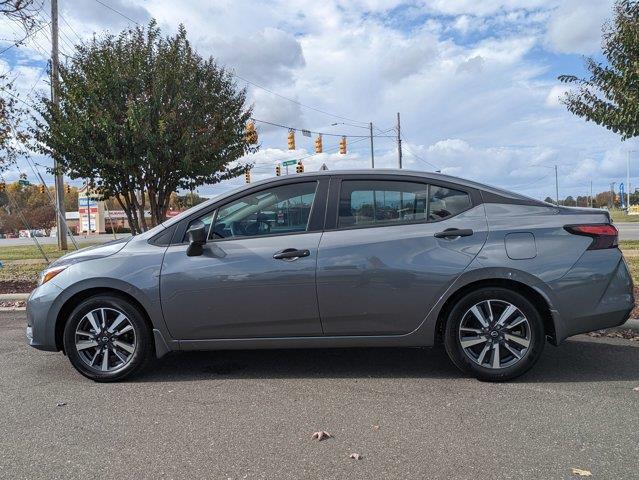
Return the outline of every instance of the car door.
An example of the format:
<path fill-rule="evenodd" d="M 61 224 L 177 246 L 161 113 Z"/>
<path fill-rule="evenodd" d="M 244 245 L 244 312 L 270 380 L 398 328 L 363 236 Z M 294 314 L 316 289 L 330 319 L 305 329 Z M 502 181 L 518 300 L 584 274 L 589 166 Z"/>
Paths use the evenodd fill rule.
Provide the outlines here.
<path fill-rule="evenodd" d="M 186 233 L 189 223 L 204 222 L 210 232 L 202 255 L 189 257 L 185 254 L 188 244 L 185 237 L 178 244 L 169 246 L 166 252 L 161 273 L 160 286 L 162 307 L 168 329 L 174 338 L 184 340 L 321 335 L 315 281 L 317 251 L 323 226 L 328 178 L 320 180 L 289 181 L 273 186 L 254 189 L 213 208 L 196 218 L 186 219 L 181 231 Z"/>
<path fill-rule="evenodd" d="M 478 254 L 487 237 L 487 222 L 478 192 L 454 185 L 430 183 L 411 177 L 369 178 L 333 178 L 331 185 L 331 200 L 328 207 L 326 229 L 319 245 L 317 276 L 317 290 L 322 324 L 325 335 L 377 335 L 409 333 L 418 327 L 438 299 Z"/>

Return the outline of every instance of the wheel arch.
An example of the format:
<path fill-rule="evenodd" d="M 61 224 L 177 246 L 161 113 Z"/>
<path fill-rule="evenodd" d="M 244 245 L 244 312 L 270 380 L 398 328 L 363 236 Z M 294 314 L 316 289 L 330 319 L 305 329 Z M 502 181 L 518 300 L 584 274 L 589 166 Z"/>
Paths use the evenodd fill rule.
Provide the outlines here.
<path fill-rule="evenodd" d="M 111 287 L 91 287 L 77 291 L 65 300 L 57 314 L 55 322 L 55 343 L 58 350 L 64 351 L 63 338 L 63 334 L 66 323 L 72 311 L 83 301 L 94 296 L 102 294 L 107 294 L 119 297 L 135 306 L 142 315 L 148 327 L 153 342 L 155 342 L 153 333 L 154 327 L 148 312 L 141 302 L 129 293 L 123 290 Z"/>
<path fill-rule="evenodd" d="M 552 314 L 551 306 L 548 301 L 539 291 L 527 284 L 513 279 L 497 278 L 487 278 L 467 283 L 459 288 L 447 298 L 438 314 L 435 331 L 435 344 L 443 344 L 444 329 L 449 314 L 457 302 L 466 295 L 481 288 L 492 287 L 498 287 L 510 289 L 526 297 L 535 307 L 543 320 L 545 335 L 551 339 L 551 343 L 556 344 L 556 334 L 555 321 Z"/>

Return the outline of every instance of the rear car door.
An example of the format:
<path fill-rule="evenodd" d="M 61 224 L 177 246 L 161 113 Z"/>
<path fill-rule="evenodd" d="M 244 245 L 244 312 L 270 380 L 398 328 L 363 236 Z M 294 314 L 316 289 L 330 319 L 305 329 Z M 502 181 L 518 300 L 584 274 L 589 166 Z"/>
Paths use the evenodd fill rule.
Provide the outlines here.
<path fill-rule="evenodd" d="M 315 283 L 315 272 L 317 253 L 324 217 L 328 178 L 320 180 L 288 181 L 276 186 L 258 188 L 204 212 L 196 218 L 188 219 L 176 234 L 181 241 L 167 248 L 162 269 L 160 283 L 162 307 L 167 326 L 174 339 L 187 340 L 321 335 Z M 201 222 L 208 226 L 208 239 L 201 256 L 187 256 L 186 231 L 189 223 Z"/>
<path fill-rule="evenodd" d="M 319 247 L 317 277 L 318 298 L 323 329 L 326 335 L 377 335 L 409 333 L 419 326 L 437 300 L 460 275 L 480 251 L 487 238 L 487 221 L 479 192 L 452 184 L 422 180 L 417 177 L 373 177 L 332 178 L 326 228 Z"/>

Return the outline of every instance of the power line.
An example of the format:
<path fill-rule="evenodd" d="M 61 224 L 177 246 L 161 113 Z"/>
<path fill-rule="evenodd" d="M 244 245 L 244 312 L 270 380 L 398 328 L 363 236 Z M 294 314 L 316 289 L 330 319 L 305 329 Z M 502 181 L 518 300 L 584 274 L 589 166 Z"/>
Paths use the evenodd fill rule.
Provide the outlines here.
<path fill-rule="evenodd" d="M 233 72 L 228 72 L 233 76 L 247 83 L 263 90 L 271 94 L 303 107 L 332 117 L 364 125 L 368 122 L 363 122 L 327 112 L 323 110 L 304 104 L 298 101 L 285 96 L 271 90 L 263 86 L 249 80 Z"/>
<path fill-rule="evenodd" d="M 405 148 L 408 153 L 409 153 L 415 158 L 432 167 L 436 169 L 440 168 L 439 167 L 417 155 L 413 150 L 409 148 L 409 141 L 402 135 L 401 137 L 404 141 L 403 147 Z"/>
<path fill-rule="evenodd" d="M 139 23 L 121 12 L 107 4 L 100 0 L 95 0 L 95 1 L 103 6 L 119 15 L 133 23 L 137 25 L 139 25 Z"/>
<path fill-rule="evenodd" d="M 270 125 L 282 128 L 289 130 L 296 131 L 308 132 L 314 134 L 325 136 L 339 137 L 362 138 L 370 138 L 370 135 L 349 135 L 343 134 L 327 133 L 319 132 L 301 128 L 288 126 L 272 122 L 262 120 L 254 118 L 251 118 L 253 121 Z M 376 135 L 373 137 L 380 138 L 395 138 L 391 136 Z"/>
<path fill-rule="evenodd" d="M 37 29 L 28 33 L 22 39 L 17 41 L 0 51 L 0 54 L 2 54 L 14 47 L 18 46 L 19 45 L 30 37 L 34 35 L 50 24 L 50 22 L 41 26 Z"/>

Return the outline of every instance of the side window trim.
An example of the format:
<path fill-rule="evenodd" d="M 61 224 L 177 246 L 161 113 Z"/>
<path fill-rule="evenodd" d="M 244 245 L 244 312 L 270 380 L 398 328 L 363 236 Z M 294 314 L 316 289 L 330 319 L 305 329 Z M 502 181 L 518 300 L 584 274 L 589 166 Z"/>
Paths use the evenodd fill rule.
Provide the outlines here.
<path fill-rule="evenodd" d="M 261 185 L 259 189 L 253 189 L 238 193 L 229 198 L 223 199 L 218 203 L 211 205 L 207 208 L 194 213 L 180 221 L 175 229 L 170 246 L 181 245 L 185 245 L 189 243 L 184 240 L 188 226 L 193 220 L 205 216 L 213 211 L 215 212 L 211 225 L 215 224 L 219 210 L 226 205 L 247 196 L 277 187 L 293 184 L 310 183 L 316 183 L 315 195 L 311 209 L 307 226 L 307 230 L 299 232 L 285 233 L 277 233 L 252 237 L 240 237 L 243 239 L 273 237 L 288 235 L 296 235 L 316 232 L 324 230 L 325 219 L 330 177 L 327 176 L 323 178 L 293 179 L 290 181 L 273 184 L 269 184 Z M 239 238 L 218 238 L 213 240 L 207 240 L 207 242 L 216 242 L 223 241 L 236 240 Z"/>
<path fill-rule="evenodd" d="M 383 178 L 375 178 L 354 176 L 352 177 L 335 177 L 331 178 L 330 191 L 330 201 L 327 210 L 327 224 L 326 229 L 335 230 L 347 230 L 388 227 L 432 223 L 437 223 L 449 220 L 475 207 L 479 203 L 475 200 L 478 194 L 461 185 L 444 182 L 432 181 L 428 179 L 402 177 L 398 178 L 389 177 Z M 427 189 L 426 219 L 416 220 L 398 223 L 383 223 L 377 224 L 355 225 L 339 227 L 339 207 L 344 182 L 359 180 L 364 180 L 374 182 L 396 182 L 411 183 L 425 185 Z M 430 203 L 431 187 L 436 187 L 457 190 L 466 194 L 469 200 L 469 207 L 458 212 L 454 215 L 446 218 L 434 220 L 429 220 L 428 215 L 430 207 Z M 331 213 L 332 218 L 328 218 L 328 212 Z"/>

